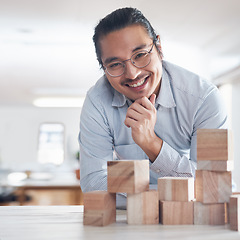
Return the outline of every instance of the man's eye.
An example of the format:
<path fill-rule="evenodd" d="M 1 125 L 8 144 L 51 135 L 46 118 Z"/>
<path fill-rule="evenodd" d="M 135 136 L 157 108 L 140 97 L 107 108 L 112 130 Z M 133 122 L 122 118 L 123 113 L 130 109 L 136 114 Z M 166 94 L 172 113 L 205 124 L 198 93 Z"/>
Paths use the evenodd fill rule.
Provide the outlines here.
<path fill-rule="evenodd" d="M 143 58 L 148 55 L 147 54 L 146 52 L 140 52 L 136 54 L 134 58 L 135 60 L 136 58 L 136 60 L 140 58 Z"/>
<path fill-rule="evenodd" d="M 122 66 L 122 63 L 119 62 L 115 62 L 110 64 L 109 63 L 108 68 L 114 69 L 115 68 L 117 68 Z"/>

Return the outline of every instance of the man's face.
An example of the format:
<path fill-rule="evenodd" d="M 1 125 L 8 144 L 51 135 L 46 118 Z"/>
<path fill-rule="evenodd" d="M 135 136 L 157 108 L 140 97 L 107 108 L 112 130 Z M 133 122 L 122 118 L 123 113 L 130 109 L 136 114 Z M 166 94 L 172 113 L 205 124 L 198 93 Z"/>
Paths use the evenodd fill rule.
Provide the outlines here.
<path fill-rule="evenodd" d="M 144 96 L 148 98 L 154 93 L 158 96 L 162 74 L 162 64 L 160 56 L 155 46 L 153 46 L 153 50 L 150 54 L 151 58 L 151 62 L 146 67 L 142 68 L 138 68 L 133 65 L 130 61 L 126 61 L 125 64 L 126 65 L 124 74 L 118 77 L 112 77 L 105 71 L 108 80 L 114 89 L 121 93 L 130 99 L 135 100 Z M 113 60 L 123 61 L 130 58 L 135 53 L 142 50 L 150 50 L 153 42 L 143 27 L 139 25 L 134 25 L 115 31 L 101 38 L 100 42 L 102 57 L 103 66 L 109 63 L 109 59 L 115 59 Z"/>

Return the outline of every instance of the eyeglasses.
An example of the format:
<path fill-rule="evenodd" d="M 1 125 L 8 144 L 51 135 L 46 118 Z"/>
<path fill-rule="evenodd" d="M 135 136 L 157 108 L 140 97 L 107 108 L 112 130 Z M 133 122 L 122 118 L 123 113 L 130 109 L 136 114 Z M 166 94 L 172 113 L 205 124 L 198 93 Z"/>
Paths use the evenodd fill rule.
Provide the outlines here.
<path fill-rule="evenodd" d="M 151 54 L 154 44 L 154 42 L 153 42 L 150 50 L 149 51 L 145 50 L 142 50 L 135 53 L 130 57 L 132 58 L 122 61 L 114 61 L 104 66 L 104 70 L 106 70 L 109 75 L 113 77 L 118 77 L 124 74 L 125 72 L 126 66 L 125 62 L 130 60 L 133 65 L 138 68 L 143 68 L 147 66 L 151 61 L 151 57 L 150 52 Z"/>

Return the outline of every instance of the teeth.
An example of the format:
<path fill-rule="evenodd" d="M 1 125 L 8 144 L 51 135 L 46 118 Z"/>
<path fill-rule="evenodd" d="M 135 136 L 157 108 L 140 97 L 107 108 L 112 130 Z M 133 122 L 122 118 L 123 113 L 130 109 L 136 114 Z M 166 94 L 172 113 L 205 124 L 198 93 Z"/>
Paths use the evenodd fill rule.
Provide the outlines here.
<path fill-rule="evenodd" d="M 129 84 L 130 87 L 137 87 L 142 85 L 145 81 L 145 79 L 143 79 L 143 80 L 135 84 L 131 85 Z"/>

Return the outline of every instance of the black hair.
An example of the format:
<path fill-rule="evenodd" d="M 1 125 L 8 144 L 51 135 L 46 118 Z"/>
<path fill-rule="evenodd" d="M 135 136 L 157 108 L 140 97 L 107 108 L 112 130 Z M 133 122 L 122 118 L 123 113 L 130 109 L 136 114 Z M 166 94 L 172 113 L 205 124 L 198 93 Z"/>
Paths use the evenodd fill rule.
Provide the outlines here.
<path fill-rule="evenodd" d="M 146 30 L 148 34 L 153 40 L 154 44 L 156 44 L 157 40 L 157 35 L 154 30 L 150 23 L 141 12 L 141 11 L 135 8 L 126 7 L 126 8 L 117 9 L 99 21 L 99 22 L 95 28 L 95 32 L 93 38 L 93 42 L 94 42 L 97 59 L 101 67 L 103 67 L 103 64 L 101 58 L 101 51 L 100 44 L 99 42 L 101 38 L 114 31 L 116 31 L 132 25 L 139 25 L 143 26 Z"/>

